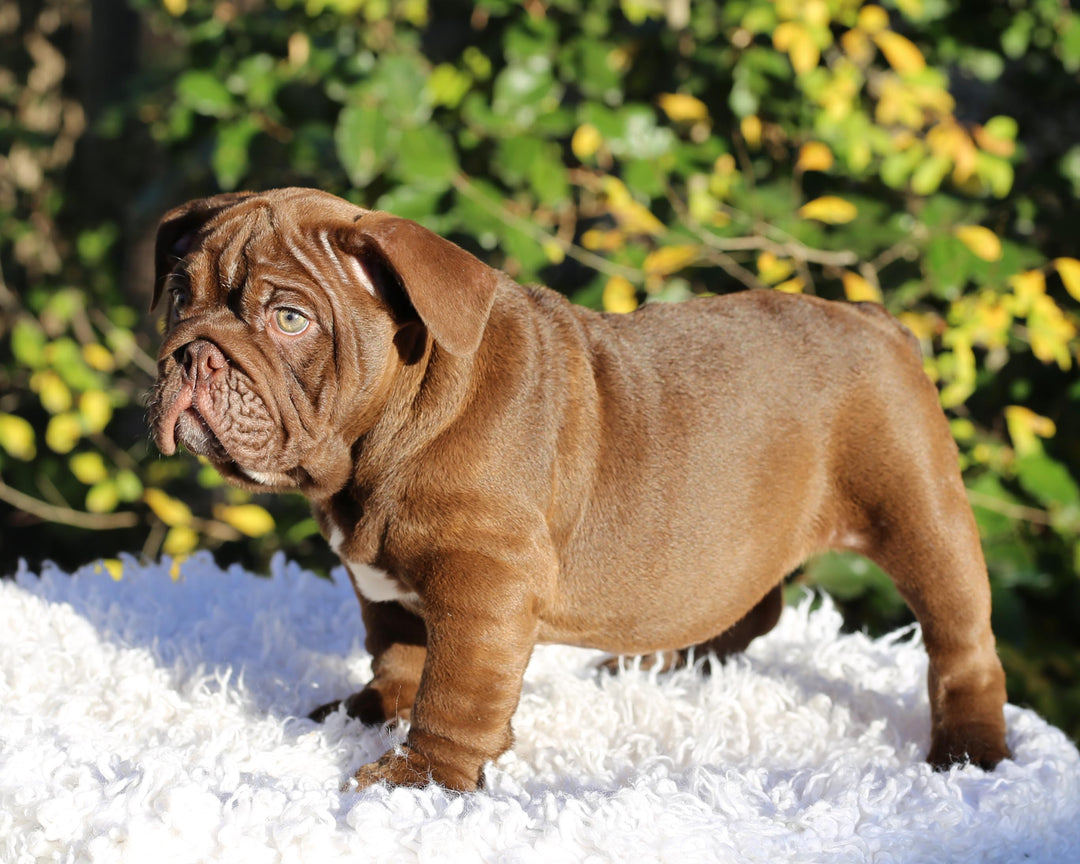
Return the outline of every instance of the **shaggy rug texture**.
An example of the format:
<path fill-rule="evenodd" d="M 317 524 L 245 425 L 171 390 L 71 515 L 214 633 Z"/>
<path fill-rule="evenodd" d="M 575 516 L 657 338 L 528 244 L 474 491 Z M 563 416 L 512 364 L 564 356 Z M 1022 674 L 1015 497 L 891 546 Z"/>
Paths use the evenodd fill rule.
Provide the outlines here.
<path fill-rule="evenodd" d="M 879 640 L 841 633 L 839 615 L 828 602 L 787 608 L 776 630 L 706 677 L 691 669 L 660 676 L 633 668 L 612 677 L 594 671 L 599 653 L 553 646 L 536 649 L 515 719 L 516 747 L 487 768 L 484 792 L 457 796 L 436 788 L 339 791 L 349 773 L 403 738 L 400 728 L 366 728 L 338 713 L 321 726 L 302 718 L 313 706 L 361 687 L 370 670 L 357 603 L 341 571 L 331 583 L 278 558 L 268 578 L 217 566 L 209 555 L 196 555 L 170 574 L 170 564 L 93 564 L 70 575 L 48 567 L 0 582 L 0 862 L 318 862 L 357 861 L 640 862 L 1080 862 L 1080 758 L 1072 742 L 1029 710 L 1006 708 L 1012 759 L 990 774 L 969 766 L 935 774 L 923 761 L 929 743 L 925 653 L 914 627 Z"/>

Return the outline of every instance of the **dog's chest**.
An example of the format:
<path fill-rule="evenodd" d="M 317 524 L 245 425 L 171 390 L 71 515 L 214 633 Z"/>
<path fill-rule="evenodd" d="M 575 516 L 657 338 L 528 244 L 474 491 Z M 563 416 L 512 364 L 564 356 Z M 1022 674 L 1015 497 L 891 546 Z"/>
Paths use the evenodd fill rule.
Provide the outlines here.
<path fill-rule="evenodd" d="M 329 544 L 345 566 L 356 591 L 370 602 L 400 602 L 409 607 L 416 607 L 420 605 L 420 600 L 417 594 L 406 586 L 397 578 L 377 568 L 367 564 L 350 560 L 345 543 L 345 535 L 337 525 L 332 525 L 330 529 Z"/>

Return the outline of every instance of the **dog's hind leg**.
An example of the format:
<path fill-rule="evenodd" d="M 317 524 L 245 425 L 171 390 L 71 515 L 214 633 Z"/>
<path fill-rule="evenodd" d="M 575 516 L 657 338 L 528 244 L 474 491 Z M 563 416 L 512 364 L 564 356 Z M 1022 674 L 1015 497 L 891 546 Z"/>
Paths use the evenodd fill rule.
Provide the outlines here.
<path fill-rule="evenodd" d="M 778 621 L 783 607 L 783 586 L 779 583 L 745 615 L 729 628 L 717 636 L 696 645 L 681 649 L 634 657 L 614 657 L 602 662 L 599 668 L 615 674 L 622 667 L 634 663 L 640 664 L 640 668 L 647 670 L 655 668 L 662 673 L 685 667 L 692 658 L 706 660 L 702 669 L 708 673 L 712 657 L 721 661 L 730 656 L 744 651 L 753 639 L 770 631 Z"/>

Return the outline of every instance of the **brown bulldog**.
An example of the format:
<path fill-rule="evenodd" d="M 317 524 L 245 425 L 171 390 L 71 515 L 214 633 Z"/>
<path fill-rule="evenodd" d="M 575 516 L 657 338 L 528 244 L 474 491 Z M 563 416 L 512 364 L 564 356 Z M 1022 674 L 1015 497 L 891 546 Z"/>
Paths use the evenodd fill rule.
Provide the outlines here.
<path fill-rule="evenodd" d="M 537 642 L 567 643 L 621 653 L 668 652 L 666 666 L 681 665 L 690 652 L 728 654 L 774 626 L 781 608 L 780 581 L 809 556 L 827 549 L 855 550 L 887 570 L 920 622 L 929 656 L 930 763 L 940 768 L 965 759 L 989 769 L 1006 756 L 1003 676 L 990 626 L 990 592 L 976 527 L 958 470 L 956 447 L 911 335 L 879 307 L 761 291 L 645 307 L 628 316 L 591 312 L 542 287 L 524 287 L 417 224 L 306 188 L 196 200 L 166 214 L 157 235 L 155 298 L 168 294 L 168 321 L 150 413 L 159 450 L 172 455 L 178 443 L 210 460 L 227 479 L 252 491 L 300 491 L 309 498 L 321 528 L 349 572 L 361 605 L 375 676 L 343 706 L 368 724 L 410 718 L 406 743 L 356 773 L 360 786 L 378 782 L 476 789 L 484 764 L 507 750 L 526 663 Z"/>

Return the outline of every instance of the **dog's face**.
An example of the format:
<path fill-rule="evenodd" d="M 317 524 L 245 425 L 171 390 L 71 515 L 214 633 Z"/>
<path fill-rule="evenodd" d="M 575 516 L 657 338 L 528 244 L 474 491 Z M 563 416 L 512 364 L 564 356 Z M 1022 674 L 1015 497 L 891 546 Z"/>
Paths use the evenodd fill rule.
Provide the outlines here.
<path fill-rule="evenodd" d="M 327 194 L 308 190 L 285 189 L 259 195 L 240 193 L 191 202 L 166 215 L 157 231 L 155 303 L 164 296 L 169 307 L 149 414 L 155 441 L 162 453 L 173 454 L 178 443 L 210 460 L 227 479 L 241 486 L 263 490 L 298 489 L 318 498 L 341 487 L 353 469 L 353 446 L 377 420 L 400 370 L 423 359 L 433 342 L 450 354 L 470 354 L 478 345 L 494 291 L 494 272 L 464 251 L 410 221 L 362 209 Z"/>

